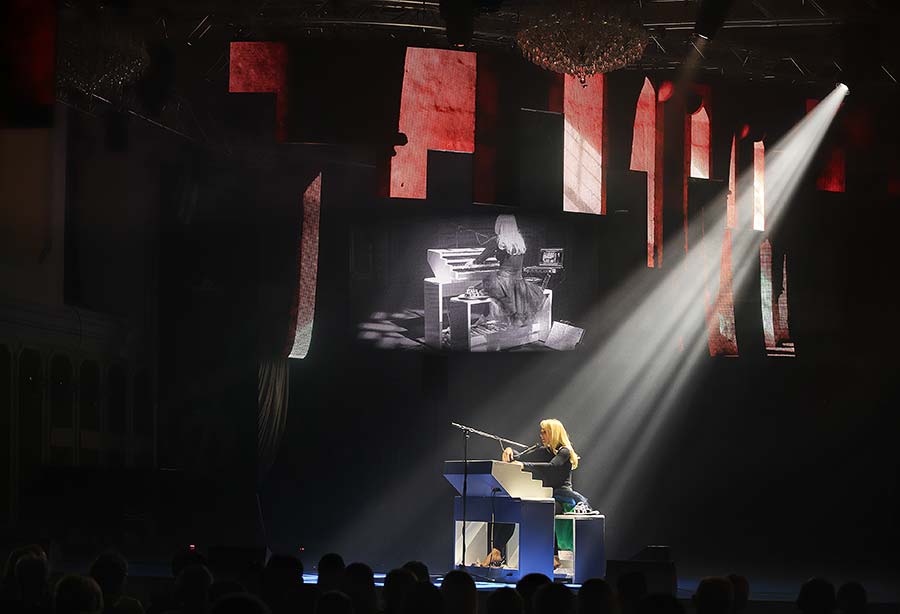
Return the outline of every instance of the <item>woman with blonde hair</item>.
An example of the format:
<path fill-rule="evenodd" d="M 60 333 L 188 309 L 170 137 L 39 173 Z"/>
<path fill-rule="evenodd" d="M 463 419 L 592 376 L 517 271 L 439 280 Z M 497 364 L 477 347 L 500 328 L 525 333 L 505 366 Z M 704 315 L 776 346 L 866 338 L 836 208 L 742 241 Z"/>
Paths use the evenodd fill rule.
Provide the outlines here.
<path fill-rule="evenodd" d="M 495 276 L 488 277 L 482 283 L 484 291 L 498 307 L 499 315 L 507 319 L 512 325 L 523 326 L 531 322 L 535 314 L 542 308 L 545 297 L 541 286 L 525 280 L 522 273 L 525 254 L 527 250 L 525 242 L 519 229 L 514 215 L 503 214 L 497 216 L 495 223 L 495 235 L 485 245 L 480 255 L 475 258 L 473 264 L 481 264 L 491 257 L 496 257 L 500 264 L 500 268 Z"/>
<path fill-rule="evenodd" d="M 568 513 L 593 515 L 599 513 L 591 509 L 587 499 L 572 488 L 572 471 L 578 467 L 580 458 L 574 449 L 564 426 L 558 419 L 549 418 L 540 421 L 540 443 L 517 455 L 509 446 L 503 450 L 502 461 L 513 463 L 532 473 L 534 477 L 541 480 L 544 486 L 553 488 L 556 514 Z M 502 563 L 504 557 L 501 549 L 511 534 L 508 530 L 504 533 L 499 524 L 492 543 L 497 544 L 480 564 L 484 566 Z M 554 559 L 554 568 L 559 565 L 558 559 Z"/>

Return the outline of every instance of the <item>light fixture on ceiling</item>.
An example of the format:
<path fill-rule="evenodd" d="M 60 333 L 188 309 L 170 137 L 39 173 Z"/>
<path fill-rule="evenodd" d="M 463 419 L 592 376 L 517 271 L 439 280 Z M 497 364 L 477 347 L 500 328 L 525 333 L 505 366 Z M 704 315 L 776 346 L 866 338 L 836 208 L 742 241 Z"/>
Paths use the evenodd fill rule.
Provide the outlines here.
<path fill-rule="evenodd" d="M 630 18 L 621 4 L 596 0 L 560 0 L 538 5 L 522 18 L 524 25 L 517 34 L 517 43 L 524 56 L 533 63 L 550 71 L 572 75 L 584 86 L 591 75 L 612 72 L 640 59 L 650 36 L 638 21 Z"/>

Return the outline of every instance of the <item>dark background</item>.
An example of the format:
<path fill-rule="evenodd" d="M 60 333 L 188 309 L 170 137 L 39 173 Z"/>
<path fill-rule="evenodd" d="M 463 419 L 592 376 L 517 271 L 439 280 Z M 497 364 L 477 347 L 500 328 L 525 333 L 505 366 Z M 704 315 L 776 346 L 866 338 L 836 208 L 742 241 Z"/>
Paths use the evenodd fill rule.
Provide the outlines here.
<path fill-rule="evenodd" d="M 330 89 L 293 72 L 291 91 L 321 94 L 291 109 L 293 139 L 330 141 L 313 145 L 272 143 L 273 105 L 270 96 L 230 95 L 220 74 L 203 100 L 222 131 L 206 143 L 190 142 L 133 117 L 68 110 L 65 304 L 148 322 L 143 348 L 158 367 L 157 467 L 181 475 L 157 497 L 164 538 L 214 544 L 267 543 L 274 550 L 293 553 L 303 546 L 307 565 L 332 549 L 383 571 L 416 557 L 442 572 L 449 564 L 452 489 L 441 476 L 441 462 L 462 455 L 462 437 L 448 425 L 451 419 L 530 443 L 536 436 L 538 418 L 551 416 L 563 419 L 583 460 L 574 483 L 608 518 L 609 558 L 628 558 L 646 544 L 669 544 L 682 574 L 738 572 L 791 583 L 815 573 L 865 580 L 888 578 L 898 570 L 898 426 L 896 259 L 897 200 L 885 191 L 887 164 L 895 156 L 896 136 L 876 137 L 876 126 L 894 126 L 895 98 L 854 88 L 825 143 L 849 142 L 847 194 L 817 193 L 809 176 L 781 228 L 789 263 L 791 331 L 798 348 L 795 360 L 768 360 L 752 353 L 731 359 L 706 359 L 667 415 L 659 438 L 624 458 L 608 458 L 584 434 L 593 417 L 551 401 L 626 313 L 608 314 L 577 353 L 450 355 L 372 352 L 355 344 L 356 302 L 378 294 L 353 279 L 350 244 L 354 227 L 392 227 L 410 218 L 423 225 L 520 209 L 561 231 L 581 273 L 566 282 L 566 309 L 573 320 L 625 280 L 655 280 L 659 272 L 646 269 L 645 193 L 628 170 L 632 105 L 642 79 L 634 71 L 611 77 L 609 214 L 604 218 L 544 211 L 528 195 L 559 182 L 559 152 L 517 154 L 523 130 L 557 130 L 553 123 L 536 125 L 522 107 L 552 112 L 558 92 L 551 78 L 529 87 L 523 81 L 536 70 L 516 58 L 488 56 L 483 67 L 502 83 L 494 205 L 479 205 L 478 154 L 431 160 L 429 185 L 457 186 L 420 202 L 394 202 L 378 197 L 379 174 L 393 135 L 393 113 L 351 115 L 344 80 Z M 301 192 L 320 171 L 323 179 L 316 317 L 309 356 L 290 365 L 291 393 L 287 426 L 274 468 L 261 478 L 256 465 L 257 365 L 281 340 L 291 299 Z M 766 139 L 777 139 L 803 111 L 806 97 L 823 97 L 829 87 L 711 81 L 725 133 L 744 120 L 767 128 Z M 384 61 L 382 80 L 365 81 L 367 98 L 398 101 L 396 64 Z M 595 484 L 626 469 L 626 488 L 614 502 Z M 678 191 L 684 161 L 667 152 L 667 191 Z M 728 153 L 718 137 L 712 154 L 715 179 L 723 179 Z M 471 440 L 472 457 L 496 457 L 500 450 L 492 442 Z M 666 228 L 677 228 L 678 198 L 666 202 Z M 320 125 L 296 120 L 334 108 Z M 347 116 L 361 118 L 348 133 Z M 684 120 L 676 108 L 667 121 Z"/>

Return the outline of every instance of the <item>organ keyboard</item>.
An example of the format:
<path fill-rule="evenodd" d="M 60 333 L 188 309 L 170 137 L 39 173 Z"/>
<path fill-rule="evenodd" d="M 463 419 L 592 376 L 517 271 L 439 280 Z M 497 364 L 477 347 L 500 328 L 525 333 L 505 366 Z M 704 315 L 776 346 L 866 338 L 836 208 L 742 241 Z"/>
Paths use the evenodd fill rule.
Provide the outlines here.
<path fill-rule="evenodd" d="M 464 247 L 466 248 L 427 249 L 427 261 L 435 277 L 424 278 L 424 335 L 426 344 L 439 350 L 442 346 L 443 317 L 445 301 L 464 292 L 466 288 L 484 279 L 499 269 L 499 261 L 495 258 L 488 258 L 483 264 L 473 265 L 473 260 L 483 252 L 481 247 Z"/>

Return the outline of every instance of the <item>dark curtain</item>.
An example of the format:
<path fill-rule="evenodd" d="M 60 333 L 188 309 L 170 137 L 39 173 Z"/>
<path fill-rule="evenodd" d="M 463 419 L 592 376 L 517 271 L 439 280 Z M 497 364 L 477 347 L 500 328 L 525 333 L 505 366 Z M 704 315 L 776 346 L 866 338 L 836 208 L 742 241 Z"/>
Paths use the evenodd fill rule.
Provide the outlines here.
<path fill-rule="evenodd" d="M 261 361 L 258 370 L 258 414 L 257 425 L 258 447 L 258 463 L 259 479 L 264 478 L 276 459 L 279 445 L 286 426 L 289 396 L 289 358 L 281 357 Z"/>

